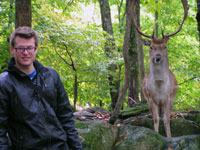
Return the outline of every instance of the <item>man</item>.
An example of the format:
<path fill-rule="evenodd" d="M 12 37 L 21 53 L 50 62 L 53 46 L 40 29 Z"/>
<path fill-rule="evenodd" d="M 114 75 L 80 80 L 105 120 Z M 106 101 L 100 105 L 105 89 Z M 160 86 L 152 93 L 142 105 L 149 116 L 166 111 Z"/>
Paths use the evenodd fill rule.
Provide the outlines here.
<path fill-rule="evenodd" d="M 20 27 L 13 32 L 10 38 L 10 51 L 13 56 L 8 65 L 8 69 L 0 75 L 0 150 L 6 150 L 10 149 L 15 150 L 66 150 L 70 149 L 77 150 L 82 150 L 79 138 L 76 130 L 72 111 L 66 92 L 57 72 L 49 67 L 45 67 L 38 62 L 35 58 L 38 51 L 38 39 L 35 31 L 28 27 Z M 9 142 L 7 135 L 8 135 L 12 144 L 8 144 Z"/>

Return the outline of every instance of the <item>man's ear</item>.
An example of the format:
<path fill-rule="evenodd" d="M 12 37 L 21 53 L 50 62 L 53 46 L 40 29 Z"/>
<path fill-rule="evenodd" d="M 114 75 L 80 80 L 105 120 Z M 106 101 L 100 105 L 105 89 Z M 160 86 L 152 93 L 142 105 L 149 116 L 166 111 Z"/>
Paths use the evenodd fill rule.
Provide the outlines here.
<path fill-rule="evenodd" d="M 141 39 L 142 43 L 146 46 L 150 46 L 151 42 L 150 40 L 145 39 Z"/>
<path fill-rule="evenodd" d="M 37 54 L 39 47 L 40 46 L 36 46 L 36 50 L 35 50 Z"/>
<path fill-rule="evenodd" d="M 14 49 L 11 45 L 9 48 L 11 54 L 13 54 Z"/>

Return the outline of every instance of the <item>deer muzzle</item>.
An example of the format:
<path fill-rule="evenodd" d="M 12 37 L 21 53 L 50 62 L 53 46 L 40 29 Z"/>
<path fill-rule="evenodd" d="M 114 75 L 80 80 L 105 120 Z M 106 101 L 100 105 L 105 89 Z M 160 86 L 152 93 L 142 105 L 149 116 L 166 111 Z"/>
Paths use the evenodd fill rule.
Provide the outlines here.
<path fill-rule="evenodd" d="M 160 54 L 156 54 L 153 58 L 153 63 L 156 64 L 160 64 L 162 61 L 162 55 Z"/>

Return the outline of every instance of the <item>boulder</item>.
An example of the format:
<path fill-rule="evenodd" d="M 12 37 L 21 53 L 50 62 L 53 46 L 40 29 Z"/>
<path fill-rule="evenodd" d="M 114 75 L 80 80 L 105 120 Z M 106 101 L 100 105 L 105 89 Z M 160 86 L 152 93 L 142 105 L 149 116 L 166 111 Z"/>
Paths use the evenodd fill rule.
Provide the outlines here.
<path fill-rule="evenodd" d="M 183 118 L 178 118 L 174 119 L 171 119 L 170 121 L 170 125 L 171 129 L 172 137 L 176 137 L 181 136 L 195 134 L 200 134 L 200 125 L 193 121 L 187 120 Z M 127 125 L 139 126 L 148 128 L 153 129 L 154 129 L 153 119 L 152 118 L 141 116 L 143 117 L 132 117 L 125 120 L 124 120 L 122 124 Z M 164 136 L 166 136 L 164 126 L 162 119 L 160 119 L 159 128 L 159 133 Z"/>
<path fill-rule="evenodd" d="M 166 143 L 166 145 L 164 149 L 165 150 L 170 150 L 168 149 L 173 150 L 199 150 L 200 148 L 200 135 L 189 135 L 185 136 L 177 137 L 169 139 L 168 140 Z"/>
<path fill-rule="evenodd" d="M 152 115 L 149 112 L 147 104 L 141 104 L 134 107 L 125 109 L 121 111 L 118 119 L 114 125 L 108 124 L 109 117 L 109 113 L 102 109 L 97 108 L 93 108 L 85 109 L 79 112 L 75 112 L 74 115 L 76 119 L 76 127 L 80 137 L 84 150 L 200 150 L 200 111 L 180 112 L 172 115 L 170 122 L 172 138 L 167 138 L 166 136 L 162 119 L 160 119 L 159 129 L 159 133 L 157 133 L 153 130 L 154 128 Z"/>
<path fill-rule="evenodd" d="M 116 141 L 118 134 L 118 128 L 114 126 L 104 122 L 96 120 L 95 121 L 91 120 L 92 121 L 76 121 L 76 125 L 84 150 L 111 150 L 114 142 Z"/>
<path fill-rule="evenodd" d="M 119 128 L 119 136 L 116 143 L 114 145 L 113 150 L 148 150 L 157 149 L 155 150 L 163 149 L 163 148 L 165 144 L 165 138 L 162 136 L 147 128 L 134 126 L 124 126 Z"/>
<path fill-rule="evenodd" d="M 116 127 L 107 123 L 100 121 L 94 120 L 90 120 L 92 121 L 76 121 L 76 124 L 77 128 L 83 147 L 84 150 L 183 150 L 199 150 L 200 148 L 200 135 L 191 135 L 169 138 L 167 138 L 159 134 L 148 128 L 138 126 L 126 125 L 118 127 Z"/>

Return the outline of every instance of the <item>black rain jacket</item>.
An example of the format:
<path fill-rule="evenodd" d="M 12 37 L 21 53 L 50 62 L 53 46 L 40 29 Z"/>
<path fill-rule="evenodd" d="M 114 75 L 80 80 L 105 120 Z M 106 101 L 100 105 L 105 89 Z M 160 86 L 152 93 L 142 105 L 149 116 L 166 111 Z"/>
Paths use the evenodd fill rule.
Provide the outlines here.
<path fill-rule="evenodd" d="M 40 86 L 48 99 L 46 99 L 41 96 L 32 89 L 27 86 L 26 82 L 31 79 L 27 75 L 16 68 L 14 58 L 9 61 L 8 70 L 0 74 L 0 150 L 68 150 L 69 148 L 75 150 L 82 150 L 82 149 L 75 126 L 72 110 L 68 98 L 67 94 L 57 72 L 51 68 L 45 67 L 36 60 L 34 62 L 34 66 L 38 72 L 34 78 L 37 82 L 37 86 Z M 8 132 L 12 146 L 10 146 L 7 136 Z"/>

